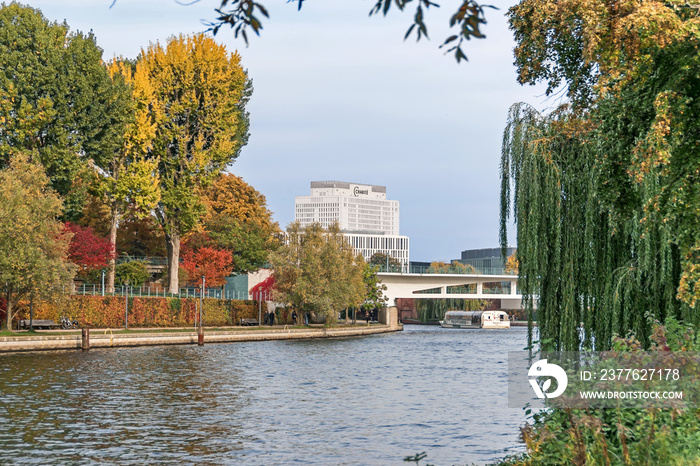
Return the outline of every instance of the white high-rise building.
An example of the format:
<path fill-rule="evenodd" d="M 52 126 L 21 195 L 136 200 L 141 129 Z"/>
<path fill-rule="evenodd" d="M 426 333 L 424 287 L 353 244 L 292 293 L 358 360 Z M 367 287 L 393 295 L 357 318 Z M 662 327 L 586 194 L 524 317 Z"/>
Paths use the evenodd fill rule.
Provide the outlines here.
<path fill-rule="evenodd" d="M 399 201 L 386 199 L 386 187 L 337 181 L 316 181 L 311 183 L 310 196 L 295 196 L 295 220 L 304 226 L 314 223 L 318 223 L 327 228 L 336 221 L 352 246 L 368 260 L 375 252 L 382 252 L 398 260 L 405 269 L 409 263 L 409 237 L 399 235 Z"/>

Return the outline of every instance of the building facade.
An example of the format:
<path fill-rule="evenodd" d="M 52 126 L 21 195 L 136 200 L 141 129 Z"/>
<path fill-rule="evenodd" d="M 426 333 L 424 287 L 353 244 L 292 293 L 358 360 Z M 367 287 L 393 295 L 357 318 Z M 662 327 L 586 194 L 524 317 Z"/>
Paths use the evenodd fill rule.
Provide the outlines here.
<path fill-rule="evenodd" d="M 493 275 L 501 275 L 505 273 L 505 262 L 502 257 L 501 252 L 501 248 L 488 248 L 484 249 L 480 249 L 466 250 L 461 252 L 461 258 L 455 261 L 465 264 L 471 265 L 481 273 Z M 516 248 L 510 246 L 507 250 L 506 258 L 515 252 Z"/>
<path fill-rule="evenodd" d="M 310 196 L 295 196 L 295 220 L 303 227 L 317 222 L 326 229 L 336 221 L 350 244 L 368 260 L 377 252 L 385 253 L 399 261 L 404 268 L 408 268 L 409 258 L 409 237 L 399 235 L 399 201 L 386 199 L 386 187 L 373 185 L 336 181 L 315 181 L 311 183 Z"/>

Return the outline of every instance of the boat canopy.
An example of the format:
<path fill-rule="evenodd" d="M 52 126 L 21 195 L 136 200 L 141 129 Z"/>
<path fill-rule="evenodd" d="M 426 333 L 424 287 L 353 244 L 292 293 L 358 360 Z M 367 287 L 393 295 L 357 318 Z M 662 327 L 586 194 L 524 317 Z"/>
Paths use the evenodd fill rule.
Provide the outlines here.
<path fill-rule="evenodd" d="M 480 325 L 484 311 L 470 311 L 454 310 L 450 310 L 445 313 L 444 321 L 454 323 L 470 323 L 474 325 Z"/>
<path fill-rule="evenodd" d="M 450 317 L 472 317 L 476 315 L 480 316 L 486 311 L 474 311 L 454 310 L 450 310 L 445 313 L 445 318 Z"/>

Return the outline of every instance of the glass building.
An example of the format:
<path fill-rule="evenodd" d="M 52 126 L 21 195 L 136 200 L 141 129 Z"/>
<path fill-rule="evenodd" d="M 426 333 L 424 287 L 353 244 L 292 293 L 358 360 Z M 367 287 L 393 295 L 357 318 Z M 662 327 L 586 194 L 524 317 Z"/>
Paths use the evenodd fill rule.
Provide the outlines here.
<path fill-rule="evenodd" d="M 494 275 L 501 275 L 505 274 L 505 261 L 502 257 L 501 252 L 501 248 L 489 248 L 485 249 L 480 249 L 466 250 L 461 252 L 461 258 L 455 261 L 465 264 L 472 265 L 479 273 Z M 507 249 L 506 258 L 514 253 L 517 248 L 511 247 Z"/>

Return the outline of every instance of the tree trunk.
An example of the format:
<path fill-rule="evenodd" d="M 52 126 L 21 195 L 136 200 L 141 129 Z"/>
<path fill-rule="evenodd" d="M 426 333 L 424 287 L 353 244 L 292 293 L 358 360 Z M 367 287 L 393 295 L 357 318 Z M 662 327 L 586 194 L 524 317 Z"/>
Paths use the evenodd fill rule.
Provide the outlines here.
<path fill-rule="evenodd" d="M 168 286 L 170 294 L 177 294 L 179 291 L 179 282 L 178 278 L 179 268 L 180 240 L 179 232 L 172 231 L 174 232 L 165 235 L 168 260 L 168 274 L 169 282 Z"/>
<path fill-rule="evenodd" d="M 111 256 L 109 263 L 109 267 L 107 285 L 107 293 L 114 293 L 116 260 L 116 246 L 118 213 L 117 209 L 113 207 L 111 211 L 110 240 Z"/>
<path fill-rule="evenodd" d="M 10 284 L 8 290 L 6 297 L 6 329 L 10 331 L 12 330 L 12 299 L 11 301 L 12 293 L 12 287 Z"/>

